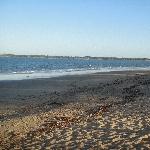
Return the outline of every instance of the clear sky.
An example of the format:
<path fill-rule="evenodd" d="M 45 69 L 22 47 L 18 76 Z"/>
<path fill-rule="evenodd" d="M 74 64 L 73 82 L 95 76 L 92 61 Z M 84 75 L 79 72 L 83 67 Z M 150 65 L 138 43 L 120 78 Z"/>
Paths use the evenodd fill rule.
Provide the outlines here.
<path fill-rule="evenodd" d="M 0 0 L 0 53 L 29 54 L 38 54 L 80 56 L 106 56 L 129 57 L 150 57 L 150 0 Z"/>

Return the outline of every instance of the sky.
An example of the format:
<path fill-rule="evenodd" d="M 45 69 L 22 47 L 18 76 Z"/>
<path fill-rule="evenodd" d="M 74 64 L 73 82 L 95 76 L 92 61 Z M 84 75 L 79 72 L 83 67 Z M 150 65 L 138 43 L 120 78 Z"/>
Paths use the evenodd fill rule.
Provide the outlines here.
<path fill-rule="evenodd" d="M 6 53 L 17 54 L 35 54 L 72 56 L 93 56 L 116 57 L 145 57 L 150 58 L 150 0 L 0 0 L 0 54 Z"/>

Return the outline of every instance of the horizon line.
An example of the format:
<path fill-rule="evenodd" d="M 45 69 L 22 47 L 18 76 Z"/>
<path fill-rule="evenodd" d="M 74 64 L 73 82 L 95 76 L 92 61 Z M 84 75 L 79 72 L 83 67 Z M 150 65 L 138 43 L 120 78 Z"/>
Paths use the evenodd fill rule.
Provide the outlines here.
<path fill-rule="evenodd" d="M 76 58 L 74 57 L 81 58 L 103 58 L 118 59 L 150 59 L 150 58 L 146 57 L 125 57 L 121 56 L 123 57 L 111 56 L 74 56 L 60 55 L 55 55 L 41 54 L 28 54 L 30 55 L 26 54 L 17 54 L 7 53 L 3 53 L 5 54 L 0 54 L 0 56 L 32 56 L 30 57 L 34 56 L 38 56 L 41 57 L 39 56 L 44 57 L 71 57 L 69 58 L 73 57 Z"/>

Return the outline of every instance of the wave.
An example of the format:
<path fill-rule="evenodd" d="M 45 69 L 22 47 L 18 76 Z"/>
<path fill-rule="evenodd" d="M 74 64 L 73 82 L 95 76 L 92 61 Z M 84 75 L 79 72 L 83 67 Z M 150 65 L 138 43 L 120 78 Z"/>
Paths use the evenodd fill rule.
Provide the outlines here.
<path fill-rule="evenodd" d="M 48 70 L 34 71 L 36 70 L 28 71 L 15 72 L 9 73 L 0 73 L 0 80 L 21 80 L 28 79 L 45 78 L 49 78 L 62 76 L 69 75 L 75 75 L 88 74 L 102 72 L 118 71 L 122 71 L 137 70 L 150 70 L 150 67 L 143 68 L 141 67 L 123 67 L 119 66 L 121 67 L 112 67 L 96 68 L 85 68 L 69 69 L 64 69 L 52 70 Z"/>
<path fill-rule="evenodd" d="M 32 74 L 36 71 L 19 71 L 17 72 L 12 72 L 12 74 Z"/>

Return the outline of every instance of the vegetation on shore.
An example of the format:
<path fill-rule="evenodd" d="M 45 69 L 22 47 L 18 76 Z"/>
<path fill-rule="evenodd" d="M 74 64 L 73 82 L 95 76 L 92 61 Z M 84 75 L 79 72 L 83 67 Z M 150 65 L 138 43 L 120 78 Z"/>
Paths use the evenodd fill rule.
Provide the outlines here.
<path fill-rule="evenodd" d="M 56 56 L 42 55 L 22 55 L 8 54 L 0 54 L 0 57 L 21 57 L 25 58 L 23 57 L 28 58 L 51 58 L 58 59 L 65 58 L 70 59 L 68 58 L 81 59 L 90 59 L 105 60 L 150 60 L 149 58 L 133 58 L 119 57 L 98 57 L 86 56 L 80 57 L 82 56 Z"/>

